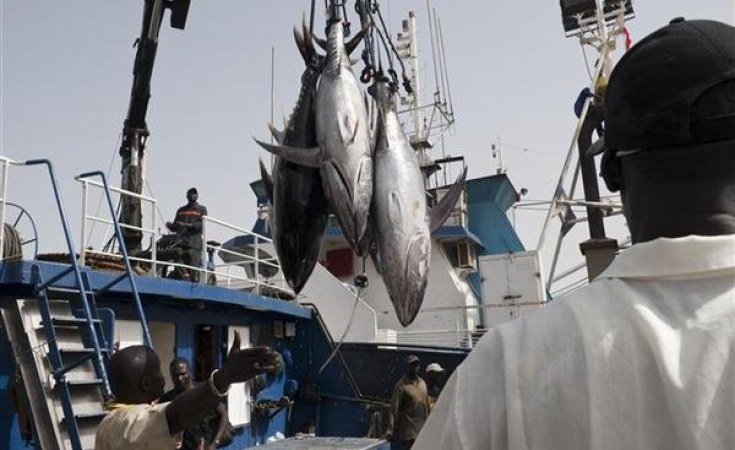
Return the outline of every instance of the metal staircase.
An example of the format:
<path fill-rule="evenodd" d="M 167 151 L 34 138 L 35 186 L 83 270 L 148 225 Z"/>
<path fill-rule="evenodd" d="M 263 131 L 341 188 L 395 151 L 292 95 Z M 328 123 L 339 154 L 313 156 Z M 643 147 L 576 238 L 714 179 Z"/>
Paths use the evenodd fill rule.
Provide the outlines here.
<path fill-rule="evenodd" d="M 14 165 L 47 165 L 70 256 L 70 266 L 48 278 L 44 274 L 44 265 L 37 263 L 32 265 L 31 276 L 33 291 L 33 298 L 17 299 L 14 307 L 3 309 L 3 321 L 14 351 L 35 425 L 37 441 L 42 449 L 66 449 L 81 450 L 94 448 L 95 429 L 106 412 L 104 404 L 112 398 L 106 367 L 112 349 L 111 334 L 114 318 L 110 310 L 106 311 L 108 320 L 102 320 L 95 299 L 124 280 L 128 281 L 142 327 L 145 345 L 151 346 L 150 336 L 133 274 L 114 209 L 106 179 L 100 171 L 79 175 L 83 177 L 101 176 L 115 232 L 125 264 L 125 272 L 106 285 L 93 290 L 88 274 L 81 269 L 74 255 L 74 247 L 52 165 L 48 160 L 28 160 Z M 73 288 L 69 288 L 69 278 L 73 279 Z M 60 288 L 62 279 L 66 288 Z"/>

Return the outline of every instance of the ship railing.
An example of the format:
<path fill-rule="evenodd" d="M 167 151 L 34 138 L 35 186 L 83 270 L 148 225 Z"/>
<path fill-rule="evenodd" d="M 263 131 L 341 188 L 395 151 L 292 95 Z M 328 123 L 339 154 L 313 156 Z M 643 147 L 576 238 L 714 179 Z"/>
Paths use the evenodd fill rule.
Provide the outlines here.
<path fill-rule="evenodd" d="M 82 218 L 80 230 L 80 238 L 79 261 L 82 265 L 86 264 L 87 256 L 92 254 L 101 255 L 113 255 L 111 251 L 95 250 L 89 246 L 95 223 L 105 224 L 106 228 L 105 236 L 110 236 L 115 222 L 110 218 L 98 216 L 90 213 L 89 204 L 89 187 L 104 189 L 103 183 L 84 177 L 77 177 L 76 180 L 81 183 L 82 189 Z M 120 228 L 139 231 L 144 238 L 148 237 L 154 243 L 160 237 L 157 230 L 156 199 L 109 185 L 109 191 L 120 196 L 124 196 L 139 199 L 141 203 L 150 206 L 151 227 L 137 227 L 121 223 L 119 224 Z M 134 255 L 128 255 L 131 261 L 150 263 L 152 267 L 152 273 L 156 273 L 157 265 L 156 245 L 151 245 L 151 258 L 144 258 Z M 90 230 L 86 229 L 89 222 L 92 226 Z"/>
<path fill-rule="evenodd" d="M 211 274 L 216 277 L 218 285 L 224 286 L 229 288 L 253 291 L 257 294 L 267 294 L 278 297 L 283 296 L 294 297 L 294 293 L 287 284 L 280 267 L 271 239 L 238 226 L 210 216 L 203 216 L 203 241 L 207 244 L 203 246 L 202 258 L 208 258 L 209 254 L 218 255 L 222 262 L 214 263 L 214 258 L 210 259 L 210 264 L 205 265 L 204 272 L 208 280 Z M 221 239 L 221 236 L 237 236 L 250 240 L 249 244 L 240 251 L 224 248 L 211 238 Z M 238 275 L 239 269 L 243 269 L 245 275 Z"/>
<path fill-rule="evenodd" d="M 404 345 L 410 344 L 415 345 L 437 345 L 437 343 L 449 347 L 459 347 L 472 348 L 474 344 L 476 331 L 458 327 L 454 328 L 427 330 L 413 330 L 399 331 L 395 330 L 395 342 L 392 343 Z M 387 340 L 383 342 L 389 343 Z"/>
<path fill-rule="evenodd" d="M 158 252 L 157 243 L 163 234 L 159 228 L 157 202 L 155 198 L 110 186 L 110 191 L 119 197 L 124 196 L 139 199 L 145 212 L 142 227 L 120 224 L 121 228 L 136 230 L 150 243 L 150 249 L 134 253 L 128 257 L 139 274 L 155 276 L 164 276 L 176 269 L 181 273 L 199 271 L 199 282 L 239 290 L 243 290 L 269 296 L 291 298 L 295 296 L 283 277 L 278 260 L 272 247 L 271 239 L 225 221 L 209 216 L 203 216 L 203 230 L 202 267 L 197 267 L 171 260 Z M 86 178 L 76 178 L 82 187 L 82 218 L 79 254 L 81 264 L 92 265 L 93 259 L 102 260 L 102 265 L 122 261 L 119 252 L 108 244 L 112 235 L 114 222 L 107 216 L 101 217 L 89 207 L 94 187 L 102 191 L 103 186 L 100 182 Z M 242 249 L 228 249 L 220 247 L 214 240 L 224 242 L 236 236 L 244 236 L 251 239 L 252 244 Z M 102 224 L 105 228 L 100 232 L 95 230 L 95 224 Z M 219 255 L 220 262 L 214 262 Z"/>

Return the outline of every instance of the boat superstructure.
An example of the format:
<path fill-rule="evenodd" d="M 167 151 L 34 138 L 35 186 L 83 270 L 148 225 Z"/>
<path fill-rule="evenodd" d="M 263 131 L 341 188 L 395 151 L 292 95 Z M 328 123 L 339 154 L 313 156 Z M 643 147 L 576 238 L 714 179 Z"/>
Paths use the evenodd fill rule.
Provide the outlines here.
<path fill-rule="evenodd" d="M 230 449 L 262 444 L 277 433 L 348 437 L 355 448 L 388 448 L 383 440 L 366 438 L 375 412 L 384 412 L 390 400 L 389 386 L 401 375 L 404 356 L 411 351 L 452 369 L 466 356 L 465 350 L 424 346 L 380 345 L 376 343 L 345 344 L 335 356 L 335 342 L 317 305 L 280 299 L 288 293 L 275 276 L 279 264 L 260 250 L 270 239 L 251 232 L 255 253 L 228 251 L 235 263 L 222 262 L 208 269 L 209 281 L 199 283 L 162 277 L 158 266 L 176 263 L 137 256 L 131 257 L 124 250 L 122 230 L 111 206 L 116 195 L 138 195 L 110 187 L 101 171 L 82 174 L 76 180 L 86 194 L 95 186 L 109 207 L 96 215 L 85 209 L 81 227 L 67 216 L 50 160 L 17 161 L 1 158 L 0 213 L 24 233 L 0 233 L 0 246 L 5 248 L 5 258 L 0 265 L 0 303 L 2 318 L 0 345 L 0 389 L 5 393 L 0 409 L 3 427 L 0 436 L 3 448 L 93 449 L 96 425 L 102 419 L 111 396 L 105 363 L 116 349 L 137 344 L 153 346 L 165 364 L 177 355 L 191 360 L 194 379 L 203 380 L 222 363 L 235 330 L 251 345 L 269 345 L 283 354 L 284 370 L 255 382 L 232 387 L 227 400 L 230 420 L 237 432 Z M 35 244 L 38 238 L 22 224 L 28 217 L 12 203 L 11 174 L 32 173 L 51 184 L 57 194 L 52 204 L 58 212 L 67 245 L 66 252 L 38 256 Z M 107 235 L 118 243 L 116 251 L 104 251 L 89 239 L 82 239 L 82 247 L 76 247 L 75 229 L 88 234 L 93 222 L 110 226 Z M 350 293 L 336 278 L 331 283 Z M 213 224 L 227 224 L 214 218 L 206 218 Z M 234 228 L 231 233 L 239 235 L 243 229 Z M 140 232 L 151 228 L 143 222 Z"/>

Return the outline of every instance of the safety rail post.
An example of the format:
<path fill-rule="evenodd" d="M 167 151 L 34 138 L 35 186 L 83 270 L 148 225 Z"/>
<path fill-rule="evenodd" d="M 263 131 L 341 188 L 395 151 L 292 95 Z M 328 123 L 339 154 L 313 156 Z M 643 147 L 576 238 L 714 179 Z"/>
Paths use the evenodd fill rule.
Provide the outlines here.
<path fill-rule="evenodd" d="M 153 233 L 152 234 L 153 239 L 151 247 L 152 273 L 155 275 L 157 272 L 157 246 L 156 244 L 159 238 L 159 234 L 156 211 L 156 200 L 152 198 L 151 203 L 151 207 L 152 229 Z"/>
<path fill-rule="evenodd" d="M 4 254 L 5 228 L 4 226 L 5 222 L 6 204 L 7 198 L 6 194 L 7 188 L 8 168 L 10 164 L 10 160 L 1 156 L 0 161 L 2 162 L 0 170 L 0 175 L 2 178 L 0 181 L 0 199 L 0 260 L 4 259 Z"/>
<path fill-rule="evenodd" d="M 124 243 L 120 225 L 118 220 L 115 214 L 115 210 L 111 200 L 110 191 L 105 174 L 101 171 L 94 171 L 81 174 L 76 178 L 82 179 L 99 176 L 102 181 L 104 192 L 112 219 L 115 232 L 115 236 L 117 239 L 119 248 L 122 254 L 125 268 L 133 295 L 134 303 L 142 328 L 144 341 L 145 345 L 152 348 L 152 343 L 144 311 L 143 310 L 126 247 Z"/>
<path fill-rule="evenodd" d="M 256 282 L 256 294 L 260 295 L 260 280 L 259 263 L 260 259 L 259 242 L 259 237 L 254 235 L 254 254 L 255 258 L 254 265 L 254 274 Z"/>
<path fill-rule="evenodd" d="M 86 228 L 88 205 L 88 185 L 85 179 L 82 182 L 82 219 L 80 229 L 80 264 L 85 266 L 86 258 L 86 245 L 87 241 L 86 234 Z"/>
<path fill-rule="evenodd" d="M 206 216 L 202 216 L 202 245 L 200 251 L 200 269 L 202 269 L 203 274 L 203 278 L 200 276 L 199 282 L 201 283 L 203 279 L 204 285 L 207 284 L 208 274 L 209 276 L 208 259 L 207 251 L 208 249 L 208 231 L 207 220 L 208 216 L 204 215 Z"/>
<path fill-rule="evenodd" d="M 88 328 L 90 332 L 95 356 L 95 366 L 99 375 L 103 382 L 103 394 L 106 399 L 111 398 L 111 390 L 105 366 L 99 345 L 99 339 L 92 320 L 92 316 L 82 278 L 80 266 L 75 256 L 73 239 L 71 233 L 54 169 L 52 163 L 47 159 L 32 159 L 17 164 L 22 165 L 30 166 L 37 165 L 45 165 L 48 171 L 52 186 L 64 234 L 65 240 L 70 256 L 70 260 L 76 284 L 79 290 L 80 298 Z"/>

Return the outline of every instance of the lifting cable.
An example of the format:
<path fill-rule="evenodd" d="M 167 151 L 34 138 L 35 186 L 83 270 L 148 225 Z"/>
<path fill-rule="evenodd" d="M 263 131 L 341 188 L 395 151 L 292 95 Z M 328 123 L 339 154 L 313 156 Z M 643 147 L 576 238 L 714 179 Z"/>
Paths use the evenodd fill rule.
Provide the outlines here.
<path fill-rule="evenodd" d="M 366 261 L 367 257 L 366 256 L 362 258 L 362 273 L 354 277 L 354 283 L 356 288 L 354 292 L 355 296 L 355 301 L 353 305 L 349 320 L 339 340 L 330 355 L 320 367 L 317 373 L 322 373 L 322 372 L 339 352 L 345 338 L 352 327 L 358 305 L 364 290 L 368 287 L 369 282 L 365 271 L 366 269 Z"/>

